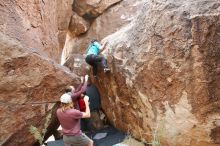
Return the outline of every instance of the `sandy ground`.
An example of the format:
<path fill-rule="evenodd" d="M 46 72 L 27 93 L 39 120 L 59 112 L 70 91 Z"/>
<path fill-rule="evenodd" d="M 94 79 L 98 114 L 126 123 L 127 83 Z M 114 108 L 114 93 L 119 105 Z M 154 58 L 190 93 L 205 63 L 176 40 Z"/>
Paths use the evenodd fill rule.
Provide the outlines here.
<path fill-rule="evenodd" d="M 130 137 L 126 138 L 121 144 L 126 144 L 126 146 L 145 146 L 143 143 L 136 140 Z"/>

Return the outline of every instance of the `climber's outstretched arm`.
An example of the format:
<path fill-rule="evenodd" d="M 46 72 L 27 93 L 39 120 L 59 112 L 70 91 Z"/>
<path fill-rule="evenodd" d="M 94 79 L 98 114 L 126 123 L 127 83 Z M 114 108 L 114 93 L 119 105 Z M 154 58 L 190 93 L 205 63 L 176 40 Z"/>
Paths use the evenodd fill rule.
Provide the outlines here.
<path fill-rule="evenodd" d="M 108 42 L 104 42 L 99 49 L 100 54 L 105 48 L 107 43 Z"/>
<path fill-rule="evenodd" d="M 85 81 L 83 85 L 84 86 L 80 86 L 82 87 L 77 91 L 76 90 L 72 92 L 72 97 L 71 95 L 72 99 L 73 100 L 74 100 L 78 98 L 79 96 L 80 98 L 80 95 L 86 91 L 88 79 L 88 75 L 86 75 L 85 77 Z"/>

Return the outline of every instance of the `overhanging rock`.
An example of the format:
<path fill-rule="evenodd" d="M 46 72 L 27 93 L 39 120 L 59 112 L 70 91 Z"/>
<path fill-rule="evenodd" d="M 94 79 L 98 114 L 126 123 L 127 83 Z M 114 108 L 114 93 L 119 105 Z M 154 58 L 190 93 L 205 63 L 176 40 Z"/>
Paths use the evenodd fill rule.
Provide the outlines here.
<path fill-rule="evenodd" d="M 1 134 L 0 141 L 0 145 L 14 146 L 17 145 L 32 145 L 37 142 L 42 142 L 44 135 L 47 131 L 47 128 L 51 121 L 53 117 L 52 110 L 61 95 L 64 91 L 65 86 L 71 84 L 77 83 L 77 75 L 71 74 L 67 68 L 58 65 L 52 61 L 46 58 L 43 58 L 37 54 L 29 51 L 24 47 L 15 41 L 8 38 L 7 36 L 0 34 L 0 106 L 1 111 L 0 114 L 1 127 L 0 134 Z M 50 101 L 55 103 L 41 104 L 37 103 L 42 103 Z"/>

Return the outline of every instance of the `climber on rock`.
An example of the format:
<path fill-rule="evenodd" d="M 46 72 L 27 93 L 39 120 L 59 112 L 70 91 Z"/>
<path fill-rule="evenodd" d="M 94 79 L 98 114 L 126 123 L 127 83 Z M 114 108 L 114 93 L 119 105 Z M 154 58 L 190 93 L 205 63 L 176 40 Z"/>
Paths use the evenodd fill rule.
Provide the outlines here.
<path fill-rule="evenodd" d="M 86 111 L 84 112 L 82 112 L 76 109 L 74 109 L 74 104 L 76 103 L 72 102 L 71 94 L 70 96 L 67 92 L 60 97 L 61 105 L 61 107 L 57 109 L 56 114 L 59 121 L 62 127 L 63 139 L 65 146 L 70 146 L 72 145 L 77 146 L 75 145 L 82 146 L 93 146 L 93 141 L 83 133 L 82 132 L 80 126 L 80 119 L 85 118 L 90 118 L 89 98 L 90 97 L 86 96 L 85 95 L 84 99 L 86 107 Z"/>
<path fill-rule="evenodd" d="M 107 43 L 108 42 L 103 43 L 102 45 L 96 40 L 92 40 L 87 49 L 85 61 L 90 65 L 93 67 L 93 75 L 96 79 L 97 75 L 97 69 L 98 63 L 102 63 L 101 64 L 104 70 L 104 73 L 111 71 L 110 70 L 108 67 L 106 58 L 99 55 L 104 49 Z"/>

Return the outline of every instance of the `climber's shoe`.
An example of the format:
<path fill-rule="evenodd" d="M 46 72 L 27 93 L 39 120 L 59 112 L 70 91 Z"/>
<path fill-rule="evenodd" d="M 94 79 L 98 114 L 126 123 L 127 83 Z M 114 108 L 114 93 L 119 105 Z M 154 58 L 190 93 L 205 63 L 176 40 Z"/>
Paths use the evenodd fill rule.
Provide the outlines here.
<path fill-rule="evenodd" d="M 110 69 L 107 67 L 104 68 L 104 73 L 110 72 Z"/>

